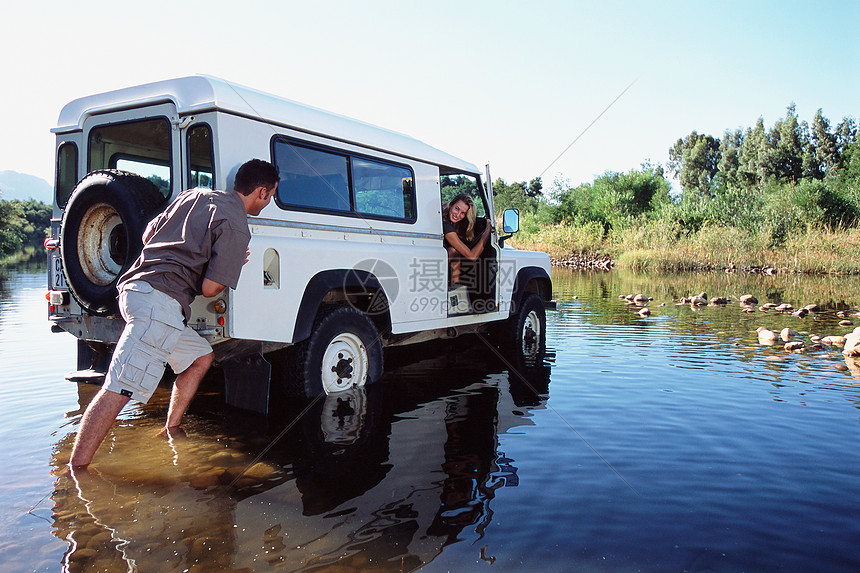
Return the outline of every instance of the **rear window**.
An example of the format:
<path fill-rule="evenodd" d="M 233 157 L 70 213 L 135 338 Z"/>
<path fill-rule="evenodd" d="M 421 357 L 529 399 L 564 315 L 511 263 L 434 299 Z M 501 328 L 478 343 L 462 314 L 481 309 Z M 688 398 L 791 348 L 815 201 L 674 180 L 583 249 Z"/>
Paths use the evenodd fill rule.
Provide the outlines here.
<path fill-rule="evenodd" d="M 187 136 L 187 146 L 188 156 L 187 161 L 189 188 L 197 187 L 215 189 L 214 170 L 214 152 L 211 128 L 208 124 L 203 123 L 195 125 L 188 129 Z"/>
<path fill-rule="evenodd" d="M 88 172 L 101 169 L 120 169 L 133 172 L 153 182 L 166 198 L 170 195 L 172 176 L 170 135 L 171 127 L 167 118 L 153 118 L 144 120 L 97 126 L 90 130 L 88 141 Z"/>
<path fill-rule="evenodd" d="M 64 142 L 59 146 L 57 154 L 56 179 L 56 202 L 61 208 L 65 207 L 75 187 L 78 177 L 77 169 L 78 157 L 78 151 L 77 146 L 73 143 Z"/>

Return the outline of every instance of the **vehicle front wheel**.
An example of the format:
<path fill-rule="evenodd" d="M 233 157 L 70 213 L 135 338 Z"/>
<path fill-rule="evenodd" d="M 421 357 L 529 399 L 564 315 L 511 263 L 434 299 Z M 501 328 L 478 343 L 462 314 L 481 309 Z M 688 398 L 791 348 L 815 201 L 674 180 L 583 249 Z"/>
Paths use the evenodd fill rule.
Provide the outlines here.
<path fill-rule="evenodd" d="M 524 295 L 518 306 L 507 320 L 499 326 L 495 333 L 495 337 L 500 347 L 506 352 L 512 352 L 525 358 L 534 357 L 539 357 L 545 349 L 546 323 L 546 315 L 542 300 L 535 292 Z"/>
<path fill-rule="evenodd" d="M 287 390 L 289 394 L 301 394 L 311 399 L 320 394 L 332 394 L 373 383 L 379 380 L 383 372 L 383 354 L 381 338 L 373 323 L 367 315 L 348 305 L 331 305 L 324 308 L 318 313 L 310 337 L 291 348 L 288 354 L 288 385 Z"/>

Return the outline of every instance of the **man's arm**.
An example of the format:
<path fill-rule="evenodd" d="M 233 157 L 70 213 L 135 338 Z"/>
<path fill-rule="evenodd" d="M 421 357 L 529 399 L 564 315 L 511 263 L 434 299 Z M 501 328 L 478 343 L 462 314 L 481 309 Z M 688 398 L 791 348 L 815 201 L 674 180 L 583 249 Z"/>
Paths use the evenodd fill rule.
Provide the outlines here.
<path fill-rule="evenodd" d="M 219 294 L 226 286 L 208 278 L 204 278 L 201 287 L 202 294 L 206 297 L 213 297 Z M 246 249 L 245 259 L 244 260 L 243 265 L 248 262 L 250 255 L 250 250 Z"/>
<path fill-rule="evenodd" d="M 226 287 L 223 285 L 207 278 L 204 278 L 202 285 L 202 294 L 206 297 L 213 297 L 219 294 Z"/>

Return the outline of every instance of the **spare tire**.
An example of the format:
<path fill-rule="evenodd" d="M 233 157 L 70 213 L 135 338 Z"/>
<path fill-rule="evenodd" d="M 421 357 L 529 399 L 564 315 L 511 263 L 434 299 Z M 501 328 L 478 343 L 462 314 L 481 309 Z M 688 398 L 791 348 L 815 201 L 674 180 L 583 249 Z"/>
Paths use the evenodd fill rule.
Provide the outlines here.
<path fill-rule="evenodd" d="M 72 194 L 63 215 L 60 243 L 63 266 L 70 292 L 75 299 L 88 313 L 100 316 L 107 316 L 118 313 L 116 280 L 134 263 L 142 248 L 142 236 L 147 224 L 165 205 L 166 199 L 152 182 L 134 173 L 116 170 L 102 170 L 92 172 L 79 182 Z"/>

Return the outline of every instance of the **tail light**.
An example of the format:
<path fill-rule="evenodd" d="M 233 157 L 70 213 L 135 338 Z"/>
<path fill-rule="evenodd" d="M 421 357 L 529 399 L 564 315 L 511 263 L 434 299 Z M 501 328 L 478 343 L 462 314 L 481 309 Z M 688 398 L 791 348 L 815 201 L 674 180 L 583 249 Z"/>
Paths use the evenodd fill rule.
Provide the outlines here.
<path fill-rule="evenodd" d="M 224 326 L 225 320 L 223 314 L 226 312 L 227 308 L 226 302 L 222 299 L 217 299 L 213 304 L 213 310 L 219 314 L 217 321 L 218 326 Z"/>
<path fill-rule="evenodd" d="M 52 305 L 65 305 L 69 304 L 69 295 L 68 291 L 55 291 L 51 290 L 46 294 L 46 298 L 50 303 Z"/>

